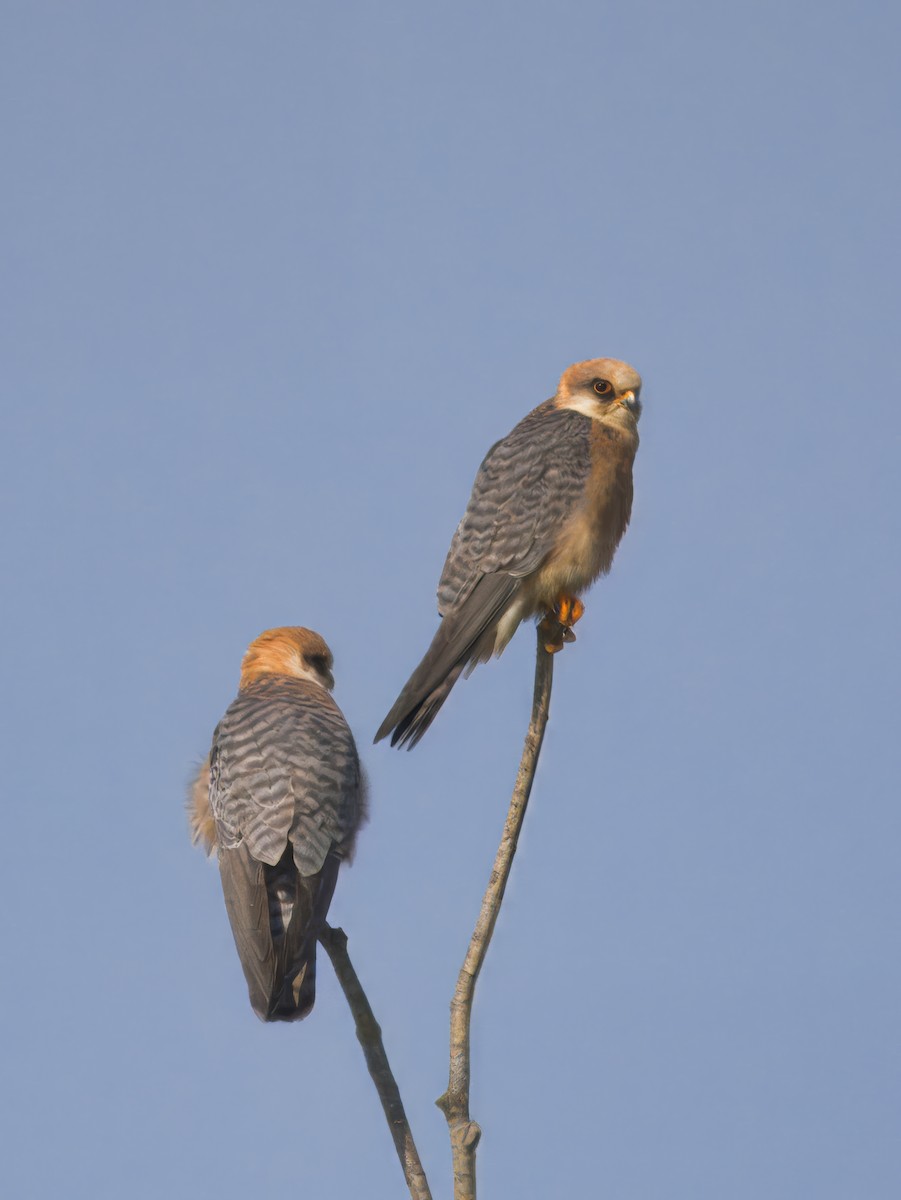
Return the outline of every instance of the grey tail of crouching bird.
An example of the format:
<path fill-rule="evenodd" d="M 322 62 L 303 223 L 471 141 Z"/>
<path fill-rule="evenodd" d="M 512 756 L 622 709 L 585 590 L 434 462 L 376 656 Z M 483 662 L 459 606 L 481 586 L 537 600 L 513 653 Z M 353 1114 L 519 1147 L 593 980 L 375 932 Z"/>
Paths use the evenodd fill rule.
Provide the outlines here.
<path fill-rule="evenodd" d="M 307 1016 L 315 1004 L 316 942 L 322 930 L 336 882 L 340 860 L 334 853 L 328 855 L 320 872 L 305 878 L 298 873 L 290 841 L 279 862 L 273 867 L 253 859 L 244 843 L 232 849 L 220 849 L 219 860 L 225 898 L 253 1009 L 264 1022 L 297 1021 Z"/>

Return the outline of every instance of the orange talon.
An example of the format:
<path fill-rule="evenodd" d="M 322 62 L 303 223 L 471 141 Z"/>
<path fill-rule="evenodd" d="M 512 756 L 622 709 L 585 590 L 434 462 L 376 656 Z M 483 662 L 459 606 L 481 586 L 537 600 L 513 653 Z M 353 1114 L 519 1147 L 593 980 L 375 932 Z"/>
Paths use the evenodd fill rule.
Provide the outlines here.
<path fill-rule="evenodd" d="M 584 605 L 580 599 L 566 594 L 562 594 L 555 605 L 554 612 L 561 625 L 568 629 L 580 619 L 584 612 Z"/>
<path fill-rule="evenodd" d="M 580 619 L 584 612 L 584 606 L 578 598 L 563 594 L 551 610 L 548 610 L 539 625 L 539 629 L 545 650 L 549 653 L 557 653 L 567 644 L 576 641 L 576 635 L 570 627 Z"/>

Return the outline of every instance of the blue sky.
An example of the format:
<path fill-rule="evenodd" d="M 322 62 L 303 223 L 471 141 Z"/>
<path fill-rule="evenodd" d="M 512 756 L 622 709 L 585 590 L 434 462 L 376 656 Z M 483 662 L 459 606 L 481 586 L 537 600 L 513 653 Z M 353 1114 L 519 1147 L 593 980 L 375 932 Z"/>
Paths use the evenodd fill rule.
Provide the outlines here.
<path fill-rule="evenodd" d="M 451 1194 L 446 1126 L 432 1102 L 447 1086 L 447 1004 L 496 849 L 528 715 L 533 643 L 529 630 L 455 692 L 423 743 L 408 756 L 369 741 L 434 631 L 436 579 L 484 450 L 550 393 L 569 362 L 602 354 L 628 359 L 645 377 L 634 516 L 611 576 L 590 593 L 577 644 L 558 658 L 551 723 L 512 882 L 475 1003 L 473 1113 L 484 1129 L 478 1167 L 485 1196 L 609 1195 L 620 1200 L 888 1199 L 899 1195 L 899 689 L 898 42 L 901 20 L 888 4 L 504 4 L 5 4 L 1 17 L 4 436 L 7 860 L 3 874 L 4 1192 L 21 1197 L 246 1197 L 249 1188 L 342 1198 L 403 1194 L 397 1162 L 340 993 L 323 959 L 316 1012 L 298 1027 L 264 1028 L 251 1013 L 213 867 L 188 845 L 182 807 L 185 782 L 234 692 L 242 650 L 264 627 L 295 622 L 320 630 L 335 651 L 337 692 L 372 777 L 372 818 L 332 905 L 379 1020 L 436 1196 Z"/>

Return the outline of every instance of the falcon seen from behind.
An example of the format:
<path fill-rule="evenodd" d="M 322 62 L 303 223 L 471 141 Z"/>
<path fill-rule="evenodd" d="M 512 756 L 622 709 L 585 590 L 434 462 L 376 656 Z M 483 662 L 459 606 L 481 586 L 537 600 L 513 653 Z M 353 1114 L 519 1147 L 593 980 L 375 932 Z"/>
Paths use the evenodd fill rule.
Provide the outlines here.
<path fill-rule="evenodd" d="M 194 782 L 191 795 L 191 822 L 194 839 L 217 851 L 225 903 L 254 1011 L 263 1021 L 295 1021 L 307 1016 L 315 1000 L 316 939 L 323 928 L 341 862 L 351 858 L 355 837 L 365 813 L 365 785 L 352 733 L 330 694 L 333 684 L 331 651 L 319 635 L 300 626 L 267 630 L 249 646 L 242 663 L 239 691 L 214 732 L 210 755 Z"/>

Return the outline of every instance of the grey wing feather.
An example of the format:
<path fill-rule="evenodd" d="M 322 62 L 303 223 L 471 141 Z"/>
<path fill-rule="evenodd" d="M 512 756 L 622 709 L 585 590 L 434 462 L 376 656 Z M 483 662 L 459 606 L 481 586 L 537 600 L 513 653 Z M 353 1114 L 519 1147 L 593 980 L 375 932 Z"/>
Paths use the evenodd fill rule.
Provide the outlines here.
<path fill-rule="evenodd" d="M 328 855 L 321 871 L 309 878 L 299 875 L 289 847 L 275 868 L 255 860 L 246 845 L 220 851 L 219 862 L 222 887 L 235 944 L 248 987 L 252 1008 L 265 1021 L 293 1021 L 305 1018 L 315 1003 L 316 942 L 324 925 L 341 861 L 334 853 Z"/>
<path fill-rule="evenodd" d="M 295 796 L 305 796 L 307 803 L 296 803 L 290 833 L 295 849 L 295 860 L 302 875 L 320 871 L 325 856 L 334 847 L 340 858 L 351 857 L 355 835 L 363 816 L 364 788 L 361 768 L 352 735 L 337 705 L 327 696 L 329 703 L 319 703 L 304 722 L 303 762 L 292 771 L 292 786 Z M 312 796 L 320 798 L 319 804 L 309 803 Z"/>
<path fill-rule="evenodd" d="M 264 864 L 253 857 L 246 845 L 240 844 L 234 847 L 219 847 L 219 869 L 227 911 L 239 957 L 247 983 L 252 1007 L 264 1020 L 269 1009 L 277 968 L 277 957 L 269 926 L 269 904 L 264 872 Z"/>
<path fill-rule="evenodd" d="M 326 918 L 341 861 L 351 855 L 355 836 L 364 816 L 364 782 L 353 738 L 340 710 L 326 691 L 307 681 L 272 676 L 261 679 L 239 693 L 215 731 L 210 764 L 210 807 L 216 823 L 221 879 L 229 918 L 255 1012 L 264 1020 L 297 1020 L 307 1015 L 314 1003 L 316 940 Z"/>
<path fill-rule="evenodd" d="M 438 587 L 438 607 L 442 617 L 463 604 L 481 577 L 502 572 L 518 580 L 536 570 L 553 546 L 560 525 L 582 500 L 591 465 L 589 435 L 591 419 L 570 410 L 557 410 L 549 400 L 526 416 L 506 437 L 494 445 L 484 459 L 474 483 L 467 509 L 454 535 Z"/>
<path fill-rule="evenodd" d="M 361 770 L 353 738 L 337 705 L 322 688 L 302 680 L 269 677 L 244 690 L 230 706 L 214 734 L 211 768 L 210 804 L 217 824 L 220 844 L 227 847 L 246 842 L 255 858 L 273 866 L 279 861 L 290 835 L 299 871 L 306 876 L 319 870 L 333 845 L 345 857 L 351 854 L 355 835 L 363 816 L 363 790 Z"/>

